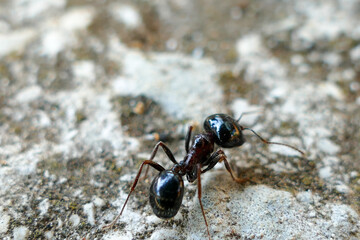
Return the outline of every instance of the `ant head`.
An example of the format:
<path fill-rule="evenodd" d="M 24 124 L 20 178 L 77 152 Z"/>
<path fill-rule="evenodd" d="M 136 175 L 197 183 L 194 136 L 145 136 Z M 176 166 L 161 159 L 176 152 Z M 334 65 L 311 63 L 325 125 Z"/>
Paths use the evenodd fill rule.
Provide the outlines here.
<path fill-rule="evenodd" d="M 242 133 L 242 128 L 237 121 L 228 115 L 224 114 L 213 114 L 206 118 L 204 122 L 204 128 L 206 132 L 210 133 L 214 136 L 214 140 L 216 144 L 222 147 L 226 148 L 230 148 L 240 146 L 245 143 L 245 139 Z"/>

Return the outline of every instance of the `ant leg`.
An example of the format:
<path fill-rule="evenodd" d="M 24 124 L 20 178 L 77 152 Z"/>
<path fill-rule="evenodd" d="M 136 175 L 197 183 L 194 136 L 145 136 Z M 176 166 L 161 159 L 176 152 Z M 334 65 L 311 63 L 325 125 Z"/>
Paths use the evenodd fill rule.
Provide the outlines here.
<path fill-rule="evenodd" d="M 269 141 L 263 138 L 253 130 L 249 128 L 245 128 L 241 126 L 240 126 L 242 131 L 244 130 L 248 130 L 250 131 L 262 141 L 263 143 L 268 144 L 280 145 L 288 147 L 298 152 L 304 157 L 307 155 L 302 151 L 297 148 L 290 145 L 284 143 L 272 142 Z"/>
<path fill-rule="evenodd" d="M 191 137 L 191 133 L 193 128 L 194 127 L 190 126 L 189 127 L 187 134 L 185 138 L 185 145 L 186 153 L 190 152 L 189 151 L 189 146 Z"/>
<path fill-rule="evenodd" d="M 161 172 L 165 170 L 161 165 L 151 160 L 145 160 L 141 165 L 141 166 L 137 174 L 133 184 L 125 202 L 120 212 L 116 217 L 111 223 L 104 226 L 103 225 L 103 229 L 107 229 L 112 227 L 117 221 L 122 214 L 125 207 L 128 201 L 130 196 L 134 190 L 137 184 L 139 179 L 144 165 L 152 166 L 152 167 Z"/>
<path fill-rule="evenodd" d="M 168 157 L 174 164 L 178 164 L 178 163 L 175 159 L 175 158 L 172 153 L 170 149 L 161 141 L 159 141 L 155 146 L 153 150 L 149 159 L 149 160 L 153 160 L 157 152 L 159 147 L 161 146 Z"/>
<path fill-rule="evenodd" d="M 230 174 L 233 180 L 239 183 L 243 183 L 249 180 L 247 178 L 243 179 L 235 177 L 233 172 L 228 161 L 227 162 L 227 158 L 223 150 L 219 149 L 210 156 L 208 160 L 207 159 L 208 164 L 207 168 L 201 171 L 201 173 L 204 173 L 213 168 L 218 162 L 222 162 L 223 160 L 226 169 Z"/>
<path fill-rule="evenodd" d="M 157 152 L 159 147 L 161 146 L 168 157 L 174 164 L 178 164 L 178 163 L 175 159 L 175 158 L 172 153 L 170 149 L 161 141 L 159 141 L 155 146 L 153 150 L 149 159 L 149 160 L 153 160 Z M 142 178 L 146 178 L 147 174 L 148 174 L 149 166 L 147 166 L 144 177 Z"/>
<path fill-rule="evenodd" d="M 210 234 L 209 230 L 208 225 L 205 214 L 201 199 L 201 177 L 200 177 L 202 172 L 201 169 L 201 165 L 199 162 L 197 165 L 197 181 L 198 193 L 198 197 L 202 213 L 206 226 L 208 235 L 209 236 L 209 240 L 211 240 Z"/>

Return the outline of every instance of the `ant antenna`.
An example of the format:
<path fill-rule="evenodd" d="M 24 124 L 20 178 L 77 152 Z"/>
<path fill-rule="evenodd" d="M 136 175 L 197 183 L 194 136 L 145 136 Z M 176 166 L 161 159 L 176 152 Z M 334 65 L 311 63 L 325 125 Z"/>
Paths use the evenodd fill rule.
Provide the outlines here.
<path fill-rule="evenodd" d="M 263 143 L 268 144 L 280 145 L 288 147 L 298 152 L 304 157 L 305 157 L 305 153 L 297 148 L 290 145 L 284 143 L 272 142 L 267 140 L 263 138 L 253 130 L 249 128 L 245 128 L 241 126 L 240 125 L 242 131 L 243 130 L 248 130 L 250 131 L 262 141 Z"/>
<path fill-rule="evenodd" d="M 260 110 L 254 110 L 252 111 L 242 112 L 239 117 L 236 121 L 237 122 L 239 122 L 244 115 L 255 113 L 260 112 Z"/>

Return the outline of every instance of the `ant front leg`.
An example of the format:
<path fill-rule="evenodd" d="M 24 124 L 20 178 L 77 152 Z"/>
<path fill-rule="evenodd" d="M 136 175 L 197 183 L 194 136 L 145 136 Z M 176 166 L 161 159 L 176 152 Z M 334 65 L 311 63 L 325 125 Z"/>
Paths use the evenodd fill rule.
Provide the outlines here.
<path fill-rule="evenodd" d="M 165 170 L 161 165 L 151 160 L 145 160 L 141 165 L 141 166 L 137 174 L 134 182 L 129 193 L 125 202 L 120 212 L 113 221 L 109 224 L 104 226 L 103 229 L 107 229 L 112 227 L 117 221 L 122 214 L 125 207 L 128 201 L 130 196 L 134 190 L 137 184 L 141 174 L 143 167 L 146 165 L 150 166 L 154 168 L 160 172 Z"/>
<path fill-rule="evenodd" d="M 208 167 L 200 172 L 203 173 L 204 173 L 213 168 L 218 162 L 222 162 L 223 161 L 227 171 L 229 172 L 233 180 L 239 183 L 243 183 L 249 180 L 247 179 L 243 179 L 235 177 L 233 172 L 228 161 L 227 162 L 227 158 L 223 150 L 220 149 L 218 150 L 212 154 L 206 162 L 208 166 L 206 166 Z"/>

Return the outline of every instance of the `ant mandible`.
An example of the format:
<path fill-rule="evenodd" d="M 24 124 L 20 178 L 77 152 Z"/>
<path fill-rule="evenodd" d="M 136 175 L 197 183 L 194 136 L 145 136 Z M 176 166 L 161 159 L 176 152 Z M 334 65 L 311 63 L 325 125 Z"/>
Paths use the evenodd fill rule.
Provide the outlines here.
<path fill-rule="evenodd" d="M 152 167 L 160 172 L 153 180 L 150 189 L 149 201 L 155 215 L 160 218 L 167 219 L 174 217 L 178 212 L 182 202 L 184 191 L 184 187 L 183 176 L 186 175 L 187 180 L 190 182 L 197 180 L 198 193 L 198 197 L 208 236 L 211 239 L 207 221 L 201 199 L 201 174 L 211 170 L 218 162 L 224 162 L 225 168 L 230 174 L 233 180 L 239 183 L 242 183 L 248 180 L 235 177 L 225 154 L 221 148 L 214 152 L 214 144 L 224 148 L 231 148 L 243 145 L 245 141 L 242 131 L 249 130 L 261 140 L 264 144 L 273 144 L 282 145 L 293 149 L 305 156 L 304 152 L 294 147 L 284 143 L 272 142 L 265 140 L 252 129 L 243 127 L 238 123 L 242 115 L 236 120 L 225 114 L 213 114 L 205 119 L 204 124 L 204 128 L 205 132 L 194 136 L 192 146 L 189 146 L 193 127 L 189 127 L 185 140 L 185 146 L 186 154 L 183 160 L 179 162 L 176 161 L 170 149 L 161 141 L 156 144 L 151 154 L 150 158 L 142 163 L 126 200 L 120 212 L 114 220 L 109 224 L 102 228 L 111 228 L 121 216 L 130 196 L 134 190 L 137 184 L 144 166 L 147 165 Z M 160 146 L 168 157 L 174 164 L 171 169 L 166 169 L 159 164 L 153 161 L 153 160 Z"/>

